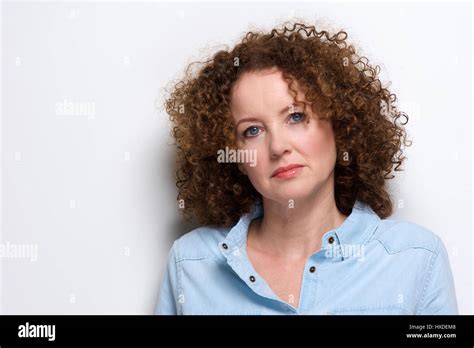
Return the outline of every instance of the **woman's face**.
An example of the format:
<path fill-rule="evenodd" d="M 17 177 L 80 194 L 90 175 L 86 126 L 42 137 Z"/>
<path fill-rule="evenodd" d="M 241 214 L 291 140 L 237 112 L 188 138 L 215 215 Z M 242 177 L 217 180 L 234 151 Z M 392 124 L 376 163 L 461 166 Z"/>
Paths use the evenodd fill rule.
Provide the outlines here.
<path fill-rule="evenodd" d="M 254 151 L 256 155 L 256 163 L 239 163 L 240 170 L 246 174 L 257 191 L 264 197 L 285 204 L 290 200 L 299 200 L 320 193 L 333 186 L 333 172 L 336 161 L 336 148 L 332 128 L 329 122 L 310 117 L 310 105 L 306 109 L 307 114 L 303 114 L 304 93 L 298 85 L 297 104 L 294 103 L 287 84 L 279 70 L 274 69 L 243 74 L 233 86 L 231 101 L 231 113 L 236 126 L 238 146 L 240 150 Z M 300 165 L 300 167 L 275 176 L 275 170 L 293 164 Z"/>

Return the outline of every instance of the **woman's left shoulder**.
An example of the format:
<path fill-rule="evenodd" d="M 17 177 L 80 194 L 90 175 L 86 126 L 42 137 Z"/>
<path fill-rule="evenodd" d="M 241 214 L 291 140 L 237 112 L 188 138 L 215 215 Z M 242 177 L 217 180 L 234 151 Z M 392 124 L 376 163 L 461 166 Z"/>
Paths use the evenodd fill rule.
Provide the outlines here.
<path fill-rule="evenodd" d="M 374 234 L 373 239 L 377 240 L 384 245 L 385 249 L 390 253 L 394 253 L 413 248 L 422 248 L 435 253 L 439 247 L 441 240 L 439 236 L 431 230 L 421 225 L 409 221 L 390 219 L 381 219 Z"/>

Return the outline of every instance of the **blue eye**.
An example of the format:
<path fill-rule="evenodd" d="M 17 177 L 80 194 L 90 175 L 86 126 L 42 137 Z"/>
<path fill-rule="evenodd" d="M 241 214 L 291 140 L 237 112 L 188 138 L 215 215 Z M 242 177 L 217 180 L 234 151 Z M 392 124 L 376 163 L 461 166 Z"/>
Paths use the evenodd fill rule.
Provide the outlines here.
<path fill-rule="evenodd" d="M 245 130 L 242 134 L 245 138 L 249 138 L 258 136 L 260 134 L 259 132 L 260 128 L 256 126 L 251 126 Z M 299 123 L 305 119 L 305 114 L 301 112 L 294 112 L 289 115 L 289 117 L 293 122 L 290 123 L 293 124 Z"/>
<path fill-rule="evenodd" d="M 253 137 L 259 134 L 258 133 L 259 128 L 255 126 L 252 126 L 248 128 L 242 134 L 246 137 Z"/>
<path fill-rule="evenodd" d="M 294 120 L 295 122 L 296 123 L 297 123 L 303 120 L 305 117 L 304 113 L 299 112 L 295 112 L 290 114 L 290 118 Z"/>

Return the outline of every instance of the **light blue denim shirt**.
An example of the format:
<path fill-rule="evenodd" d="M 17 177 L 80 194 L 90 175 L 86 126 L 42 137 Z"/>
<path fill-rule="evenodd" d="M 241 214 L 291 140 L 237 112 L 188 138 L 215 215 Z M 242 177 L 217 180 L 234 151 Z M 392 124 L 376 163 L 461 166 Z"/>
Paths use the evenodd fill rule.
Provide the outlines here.
<path fill-rule="evenodd" d="M 325 233 L 322 239 L 322 248 L 310 256 L 305 265 L 302 279 L 298 309 L 278 297 L 263 278 L 256 272 L 246 253 L 247 232 L 251 221 L 264 215 L 262 204 L 257 204 L 252 212 L 243 215 L 237 224 L 231 228 L 215 228 L 203 227 L 195 229 L 174 241 L 168 255 L 167 266 L 163 275 L 155 314 L 269 315 L 286 314 L 369 314 L 373 315 L 406 314 L 422 314 L 431 315 L 458 314 L 454 284 L 446 248 L 438 236 L 429 230 L 413 223 L 379 218 L 369 206 L 356 201 L 352 212 L 340 226 Z"/>

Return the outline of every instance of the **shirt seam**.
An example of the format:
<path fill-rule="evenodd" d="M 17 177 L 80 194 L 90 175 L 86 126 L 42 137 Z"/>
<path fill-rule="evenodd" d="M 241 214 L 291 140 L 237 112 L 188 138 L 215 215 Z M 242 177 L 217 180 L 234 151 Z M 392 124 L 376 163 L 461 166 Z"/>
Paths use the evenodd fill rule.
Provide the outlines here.
<path fill-rule="evenodd" d="M 186 257 L 180 258 L 176 260 L 177 263 L 181 263 L 183 261 L 196 261 L 209 258 L 213 256 L 197 256 L 195 257 Z"/>
<path fill-rule="evenodd" d="M 436 236 L 437 242 L 435 249 L 435 252 L 431 255 L 428 270 L 425 276 L 423 289 L 416 309 L 414 314 L 418 314 L 420 309 L 422 309 L 424 305 L 425 297 L 427 292 L 428 284 L 431 279 L 431 277 L 433 273 L 434 265 L 438 257 L 439 253 L 440 238 Z"/>
<path fill-rule="evenodd" d="M 389 248 L 386 243 L 382 240 L 378 238 L 374 238 L 373 240 L 375 240 L 379 242 L 384 248 L 389 255 L 392 255 L 403 251 L 409 249 L 422 249 L 428 251 L 432 254 L 435 254 L 436 252 L 437 247 L 435 247 L 435 250 L 433 250 L 424 246 L 419 245 L 413 246 L 408 246 L 405 248 L 399 250 L 393 251 L 395 252 L 390 252 Z"/>
<path fill-rule="evenodd" d="M 198 256 L 183 256 L 177 257 L 176 262 L 179 263 L 183 262 L 184 261 L 197 261 L 205 259 L 213 259 L 220 262 L 221 263 L 225 263 L 225 261 L 220 259 L 219 256 L 213 253 L 209 254 L 206 254 Z"/>
<path fill-rule="evenodd" d="M 177 313 L 178 315 L 182 315 L 182 307 L 180 299 L 180 294 L 183 294 L 182 287 L 181 275 L 182 271 L 181 266 L 178 260 L 179 260 L 179 240 L 176 240 L 175 257 L 175 261 L 177 273 L 177 286 L 178 298 L 176 302 Z"/>
<path fill-rule="evenodd" d="M 367 244 L 375 233 L 379 226 L 379 219 L 378 219 L 375 217 L 374 217 L 372 222 L 367 228 L 367 235 L 363 240 L 362 238 L 362 243 L 363 245 Z"/>
<path fill-rule="evenodd" d="M 372 239 L 375 239 L 381 242 L 382 242 L 382 238 L 383 234 L 388 232 L 394 229 L 401 223 L 406 222 L 404 221 L 390 220 L 395 222 L 394 224 L 385 230 L 380 233 L 380 236 L 376 236 Z M 422 248 L 428 250 L 433 253 L 435 253 L 437 249 L 438 245 L 436 245 L 434 249 L 432 248 L 420 245 L 416 246 L 410 246 L 406 248 Z M 382 243 L 384 246 L 385 247 L 386 243 Z M 389 250 L 386 247 L 387 251 Z"/>
<path fill-rule="evenodd" d="M 399 304 L 390 304 L 386 305 L 384 304 L 381 304 L 377 305 L 362 306 L 344 307 L 340 307 L 329 311 L 333 313 L 348 312 L 352 312 L 372 310 L 378 310 L 382 311 L 392 309 L 397 309 L 401 311 L 406 314 L 410 314 L 410 313 L 403 305 Z"/>

